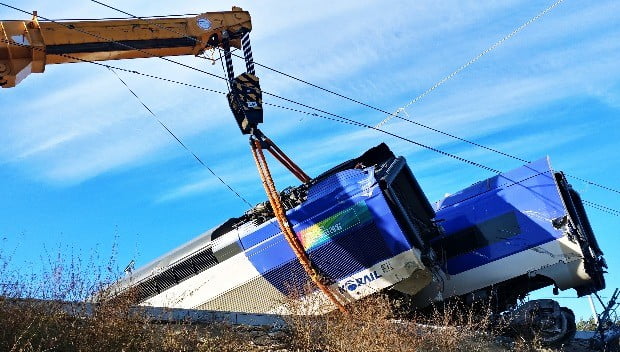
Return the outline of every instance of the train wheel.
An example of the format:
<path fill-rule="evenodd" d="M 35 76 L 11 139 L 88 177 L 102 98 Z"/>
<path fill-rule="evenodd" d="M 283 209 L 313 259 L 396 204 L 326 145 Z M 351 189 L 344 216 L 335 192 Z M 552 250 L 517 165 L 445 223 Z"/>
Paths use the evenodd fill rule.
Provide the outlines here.
<path fill-rule="evenodd" d="M 605 345 L 603 351 L 606 352 L 620 352 L 620 337 L 619 339 L 618 337 L 613 339 L 606 344 Z"/>
<path fill-rule="evenodd" d="M 562 307 L 560 313 L 559 320 L 555 321 L 551 324 L 539 328 L 535 333 L 540 339 L 541 343 L 547 346 L 560 346 L 565 344 L 572 340 L 576 332 L 576 325 L 574 313 L 569 309 L 565 307 Z"/>
<path fill-rule="evenodd" d="M 574 338 L 576 331 L 576 321 L 574 313 L 572 310 L 566 307 L 562 307 L 561 310 L 562 310 L 562 314 L 566 316 L 568 327 L 567 335 L 565 337 L 564 342 L 568 342 L 572 340 Z"/>

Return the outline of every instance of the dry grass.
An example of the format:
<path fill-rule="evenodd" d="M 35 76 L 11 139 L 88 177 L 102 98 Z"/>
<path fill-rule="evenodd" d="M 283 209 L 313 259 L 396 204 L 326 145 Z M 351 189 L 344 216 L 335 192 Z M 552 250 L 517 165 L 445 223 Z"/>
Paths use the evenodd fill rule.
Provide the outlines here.
<path fill-rule="evenodd" d="M 270 350 L 291 351 L 411 351 L 538 351 L 532 344 L 518 343 L 509 348 L 498 344 L 492 335 L 483 332 L 488 331 L 488 321 L 483 317 L 452 308 L 436 312 L 429 317 L 416 317 L 405 319 L 397 319 L 391 314 L 393 302 L 382 296 L 376 296 L 349 307 L 351 313 L 344 315 L 338 312 L 322 316 L 289 316 L 287 328 L 280 331 L 268 328 L 233 327 L 225 324 L 192 325 L 188 322 L 162 324 L 150 321 L 138 311 L 131 309 L 131 299 L 116 299 L 100 305 L 89 315 L 68 315 L 59 302 L 45 301 L 0 299 L 0 351 L 266 351 Z"/>
<path fill-rule="evenodd" d="M 164 324 L 151 322 L 138 311 L 130 310 L 129 305 L 117 300 L 109 304 L 102 304 L 89 314 L 67 314 L 60 302 L 25 300 L 18 301 L 4 299 L 0 301 L 0 351 L 234 351 L 255 349 L 243 332 L 224 324 L 214 324 L 207 326 L 192 325 L 187 322 L 172 324 Z"/>
<path fill-rule="evenodd" d="M 289 316 L 286 329 L 235 327 L 224 324 L 192 325 L 188 322 L 173 324 L 163 324 L 150 321 L 139 311 L 131 309 L 133 300 L 129 297 L 110 299 L 99 305 L 90 314 L 67 314 L 65 306 L 59 301 L 18 300 L 0 297 L 0 351 L 276 351 L 465 351 L 535 351 L 531 344 L 517 344 L 510 348 L 499 345 L 492 335 L 482 332 L 489 331 L 489 321 L 486 316 L 454 306 L 434 312 L 426 317 L 416 316 L 400 319 L 392 314 L 394 302 L 383 296 L 375 295 L 349 307 L 349 314 L 334 313 L 322 316 Z"/>
<path fill-rule="evenodd" d="M 138 311 L 131 309 L 134 301 L 130 295 L 105 299 L 90 312 L 77 312 L 82 314 L 68 314 L 63 302 L 85 300 L 97 293 L 101 299 L 102 288 L 119 276 L 112 259 L 102 268 L 96 266 L 97 258 L 83 262 L 78 259 L 59 256 L 47 260 L 47 266 L 28 275 L 8 271 L 7 259 L 0 255 L 0 351 L 400 351 L 505 351 L 510 350 L 535 351 L 531 344 L 518 343 L 508 348 L 495 343 L 493 336 L 482 332 L 489 331 L 488 315 L 469 309 L 454 306 L 422 316 L 395 317 L 392 312 L 396 302 L 378 294 L 350 306 L 348 315 L 336 312 L 322 316 L 289 316 L 287 329 L 236 327 L 224 324 L 193 325 L 188 322 L 162 324 L 151 321 Z"/>
<path fill-rule="evenodd" d="M 58 248 L 57 255 L 49 255 L 39 263 L 25 263 L 21 265 L 11 265 L 11 254 L 0 251 L 0 351 L 230 351 L 249 350 L 253 348 L 241 332 L 224 324 L 213 324 L 209 326 L 198 326 L 185 322 L 170 324 L 153 323 L 140 312 L 130 308 L 134 301 L 130 294 L 120 298 L 110 294 L 106 300 L 104 287 L 122 275 L 115 264 L 116 250 L 114 246 L 108 260 L 102 260 L 96 252 L 85 260 L 79 255 L 73 255 L 71 248 Z M 96 295 L 103 303 L 91 306 L 92 311 L 76 312 L 67 310 L 67 302 L 87 301 Z"/>
<path fill-rule="evenodd" d="M 376 295 L 349 306 L 349 314 L 334 313 L 319 317 L 299 316 L 292 316 L 288 318 L 291 331 L 294 349 L 302 351 L 425 351 L 501 351 L 506 350 L 496 343 L 491 335 L 483 333 L 489 329 L 488 315 L 475 314 L 469 308 L 464 312 L 456 306 L 438 310 L 427 316 L 411 316 L 406 319 L 397 319 L 392 313 L 395 302 L 382 295 Z"/>

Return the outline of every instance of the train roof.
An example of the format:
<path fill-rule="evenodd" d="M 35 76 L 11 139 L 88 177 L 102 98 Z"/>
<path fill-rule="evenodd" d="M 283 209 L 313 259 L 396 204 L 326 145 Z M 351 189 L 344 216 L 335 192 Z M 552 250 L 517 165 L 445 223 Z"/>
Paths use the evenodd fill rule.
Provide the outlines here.
<path fill-rule="evenodd" d="M 212 236 L 215 231 L 223 225 L 219 225 L 204 232 L 195 238 L 184 244 L 162 255 L 136 270 L 129 272 L 127 276 L 115 284 L 113 288 L 121 291 L 129 287 L 145 280 L 173 265 L 180 262 L 205 249 L 212 245 Z"/>

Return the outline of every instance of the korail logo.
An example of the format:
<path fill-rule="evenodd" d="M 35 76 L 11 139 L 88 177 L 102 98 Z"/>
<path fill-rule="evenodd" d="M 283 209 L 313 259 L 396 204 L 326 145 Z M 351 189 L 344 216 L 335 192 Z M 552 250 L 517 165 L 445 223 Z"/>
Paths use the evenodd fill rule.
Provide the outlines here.
<path fill-rule="evenodd" d="M 370 273 L 356 278 L 354 277 L 346 281 L 341 285 L 339 287 L 339 291 L 342 293 L 351 292 L 355 291 L 362 286 L 366 285 L 371 282 L 375 281 L 377 279 L 382 277 L 382 275 L 378 274 L 376 270 Z"/>

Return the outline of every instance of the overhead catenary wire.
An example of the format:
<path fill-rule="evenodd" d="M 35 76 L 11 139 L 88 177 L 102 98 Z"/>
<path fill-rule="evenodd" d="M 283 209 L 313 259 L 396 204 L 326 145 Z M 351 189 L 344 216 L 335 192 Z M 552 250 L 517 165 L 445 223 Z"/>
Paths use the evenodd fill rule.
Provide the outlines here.
<path fill-rule="evenodd" d="M 502 38 L 476 56 L 439 81 L 422 93 L 407 103 L 402 109 L 405 109 L 422 99 L 434 90 L 446 82 L 477 61 L 485 55 L 498 47 L 513 36 L 543 16 L 565 0 L 557 0 L 557 1 L 527 21 L 507 35 Z M 377 124 L 377 127 L 380 127 L 391 120 L 396 115 L 392 114 Z"/>
<path fill-rule="evenodd" d="M 412 124 L 418 125 L 433 131 L 469 144 L 498 154 L 527 164 L 533 162 L 515 155 L 498 150 L 464 138 L 427 126 L 421 124 L 413 120 L 399 116 L 399 119 Z M 620 190 L 615 189 L 601 184 L 596 182 L 585 179 L 565 172 L 564 174 L 568 177 L 578 180 L 597 187 L 605 190 L 620 194 Z"/>
<path fill-rule="evenodd" d="M 350 125 L 361 127 L 365 127 L 369 126 L 359 122 L 351 120 L 351 121 L 342 120 L 332 117 L 315 113 L 316 112 L 310 112 L 271 103 L 264 103 L 263 104 L 307 115 Z M 620 217 L 620 211 L 594 202 L 582 199 L 585 204 L 608 214 Z M 489 192 L 500 187 L 509 187 L 530 179 L 545 172 L 540 172 L 536 174 L 529 176 L 522 180 L 509 182 L 478 194 L 472 195 L 471 198 L 476 197 L 484 193 Z M 401 139 L 405 138 L 379 129 L 376 130 L 387 133 L 397 138 Z M 491 169 L 490 171 L 500 174 L 500 170 Z M 472 164 L 477 166 L 476 163 Z M 374 127 L 370 126 L 372 128 L 375 129 Z M 403 139 L 407 141 L 409 140 Z"/>
<path fill-rule="evenodd" d="M 339 122 L 372 129 L 419 146 L 453 158 L 495 173 L 501 173 L 500 171 L 487 166 L 429 146 L 420 143 L 384 130 L 325 111 L 272 93 L 266 92 L 262 92 L 268 95 L 278 98 L 297 105 L 317 111 L 327 115 L 331 115 L 332 117 L 290 108 L 274 104 L 266 103 L 264 104 L 299 112 L 305 114 Z M 87 62 L 108 68 L 114 68 L 119 70 L 169 82 L 220 94 L 227 94 L 223 92 L 178 81 L 139 72 L 140 71 L 130 70 L 79 58 L 64 54 L 54 54 L 67 57 L 82 62 Z M 2 39 L 2 41 L 10 44 L 32 48 L 34 50 L 43 50 L 35 47 Z M 598 210 L 605 211 L 602 209 L 612 209 L 592 202 L 588 202 L 590 206 L 594 207 L 598 205 Z M 213 76 L 224 79 L 224 78 L 212 74 Z M 8 6 L 5 4 L 0 2 L 0 5 Z M 183 65 L 183 66 L 192 68 L 191 66 Z M 20 11 L 29 13 L 21 9 Z M 597 183 L 588 182 L 595 185 Z"/>
<path fill-rule="evenodd" d="M 164 81 L 210 92 L 224 95 L 227 93 L 203 87 L 162 77 L 144 73 L 134 70 L 127 69 L 80 58 L 65 54 L 54 54 L 78 61 L 92 64 L 107 68 L 115 74 L 118 78 L 127 88 L 131 93 L 172 137 L 205 168 L 215 177 L 248 206 L 252 207 L 253 205 L 242 196 L 218 175 L 196 154 L 173 133 L 137 95 L 117 73 L 116 71 L 122 71 L 150 78 Z M 44 51 L 44 49 L 0 38 L 0 41 L 13 45 L 31 48 L 29 49 Z"/>
<path fill-rule="evenodd" d="M 381 112 L 390 115 L 390 113 L 381 109 L 375 107 L 363 102 L 328 89 L 289 74 L 269 66 L 253 60 L 254 64 L 261 67 L 305 84 L 356 103 Z M 164 30 L 166 30 L 203 45 L 210 45 L 207 43 L 203 43 L 200 39 L 188 36 L 172 29 L 152 22 L 149 17 L 137 16 L 128 12 L 97 0 L 90 0 L 93 2 L 113 10 L 124 14 L 130 17 L 130 18 L 139 19 L 152 24 Z M 245 58 L 232 52 L 231 53 L 232 55 L 243 60 Z M 221 48 L 212 46 L 212 48 L 222 50 Z"/>
<path fill-rule="evenodd" d="M 150 114 L 167 132 L 171 136 L 180 144 L 182 148 L 192 155 L 197 162 L 204 167 L 226 187 L 230 191 L 238 198 L 241 200 L 251 208 L 253 205 L 248 201 L 229 184 L 225 181 L 218 175 L 214 171 L 211 167 L 210 167 L 194 152 L 174 133 L 170 130 L 164 122 L 154 113 L 134 91 L 118 74 L 115 70 L 109 67 L 108 68 L 120 81 L 139 102 Z"/>
<path fill-rule="evenodd" d="M 330 113 L 326 112 L 325 113 L 333 116 L 322 115 L 315 112 L 310 112 L 297 109 L 267 102 L 263 102 L 263 104 L 274 107 L 307 115 L 356 126 L 370 128 L 385 133 L 394 137 L 440 153 L 445 153 L 437 149 L 432 148 L 384 130 Z M 53 54 L 60 55 L 78 61 L 92 64 L 107 68 L 126 72 L 154 79 L 165 81 L 169 83 L 177 84 L 214 93 L 225 95 L 226 93 L 208 88 L 149 74 L 143 73 L 136 70 L 132 70 L 101 63 L 65 54 Z M 585 201 L 587 205 L 607 213 L 611 215 L 620 216 L 620 211 L 589 201 Z M 454 156 L 460 160 L 473 165 L 481 167 L 489 171 L 496 173 L 500 173 L 500 171 L 482 165 L 457 156 Z M 31 48 L 31 49 L 43 51 L 43 49 L 25 44 L 10 41 L 0 38 L 0 41 L 13 45 Z M 281 97 L 281 99 L 315 110 L 322 112 L 322 110 Z"/>
<path fill-rule="evenodd" d="M 505 41 L 561 3 L 564 0 L 559 0 L 509 34 L 484 51 L 476 57 L 430 88 L 424 93 L 408 103 L 405 107 L 409 106 L 417 101 L 443 83 L 476 61 L 481 57 L 495 48 Z M 100 39 L 105 40 L 120 45 L 124 47 L 144 53 L 150 56 L 159 58 L 168 62 L 206 74 L 227 81 L 226 78 L 167 58 L 158 56 L 134 47 L 87 31 L 81 30 L 45 17 L 38 15 L 39 18 L 62 25 L 66 27 Z M 517 157 L 511 156 L 506 153 L 490 148 L 481 145 L 456 136 L 413 121 L 405 119 L 410 122 L 420 126 L 451 137 L 486 149 L 522 161 L 527 161 Z M 298 79 L 299 80 L 316 87 L 371 108 L 379 110 L 384 113 L 389 113 L 373 107 L 369 105 L 322 88 L 309 82 Z M 613 192 L 620 193 L 620 191 L 598 184 L 598 183 L 577 178 L 587 183 Z M 118 9 L 103 3 L 95 0 L 90 0 L 102 5 L 124 13 L 135 18 L 140 18 Z M 28 14 L 33 14 L 27 11 L 1 2 L 0 5 Z M 297 103 L 291 100 L 263 90 L 264 94 L 288 101 L 288 102 Z M 299 104 L 305 107 L 325 113 L 328 113 L 304 104 Z M 274 70 L 293 79 L 294 77 L 284 73 L 280 71 Z M 266 66 L 256 63 L 256 64 L 266 68 L 272 69 Z M 377 126 L 382 126 L 381 122 Z M 108 65 L 101 65 L 107 67 Z M 147 19 L 141 18 L 146 21 Z"/>
<path fill-rule="evenodd" d="M 565 0 L 558 0 L 518 27 L 511 32 L 500 39 L 466 63 L 453 72 L 436 83 L 424 92 L 413 99 L 403 107 L 398 109 L 395 113 L 391 113 L 385 110 L 318 85 L 303 79 L 294 76 L 264 64 L 254 61 L 254 64 L 289 78 L 339 97 L 382 113 L 389 116 L 374 127 L 380 127 L 394 117 L 415 125 L 449 137 L 469 144 L 513 159 L 525 163 L 530 163 L 531 161 L 525 159 L 475 142 L 441 130 L 437 129 L 425 124 L 400 116 L 398 112 L 404 110 L 422 99 L 427 95 L 453 77 L 508 40 L 526 27 L 540 18 L 549 12 Z M 185 35 L 169 28 L 150 21 L 151 17 L 138 16 L 118 8 L 97 0 L 90 0 L 93 2 L 105 7 L 126 15 L 132 18 L 139 19 L 198 43 L 208 45 L 199 39 Z M 569 177 L 599 188 L 620 194 L 620 190 L 615 189 L 571 174 L 565 173 L 565 175 Z M 282 98 L 271 93 L 263 91 L 267 95 L 271 95 L 278 98 Z M 217 47 L 212 48 L 220 50 L 220 60 L 221 58 L 221 48 Z M 232 53 L 235 56 L 243 59 L 243 57 Z"/>
<path fill-rule="evenodd" d="M 453 77 L 478 60 L 483 56 L 496 48 L 526 27 L 527 26 L 541 17 L 565 0 L 559 0 L 553 4 L 498 41 L 452 73 L 438 82 L 426 91 L 407 104 L 404 108 L 409 106 L 420 100 L 425 96 L 448 80 Z M 323 87 L 308 81 L 286 73 L 282 71 L 256 61 L 254 61 L 254 64 L 261 67 L 318 89 L 339 97 L 388 115 L 389 119 L 394 114 L 389 112 L 345 95 Z M 153 23 L 148 18 L 137 16 L 128 12 L 97 0 L 91 0 L 91 1 L 113 10 L 117 11 L 133 18 L 142 20 L 146 22 L 150 22 L 158 27 L 189 39 L 201 44 L 209 45 L 196 38 L 190 37 L 166 27 Z M 432 129 L 428 126 L 417 123 L 422 127 Z M 232 54 L 237 57 L 243 59 L 240 55 Z M 379 127 L 385 122 L 381 122 L 376 126 Z M 442 131 L 434 130 L 436 132 L 443 133 Z M 221 48 L 215 47 L 213 48 L 221 50 Z M 459 138 L 454 136 L 448 135 L 454 138 Z"/>
<path fill-rule="evenodd" d="M 391 132 L 380 129 L 370 125 L 366 124 L 315 108 L 283 97 L 278 97 L 284 100 L 313 110 L 326 113 L 322 114 L 302 110 L 267 102 L 262 104 L 290 111 L 341 123 L 371 129 L 436 152 L 484 169 L 498 174 L 502 172 L 489 167 L 469 160 L 414 141 Z M 78 61 L 92 64 L 111 69 L 117 70 L 167 82 L 201 90 L 225 95 L 226 93 L 208 88 L 153 75 L 140 72 L 136 70 L 127 69 L 84 59 L 65 54 L 53 54 L 63 56 Z M 620 216 L 620 211 L 589 201 L 583 201 L 588 205 L 596 209 L 611 214 L 609 215 Z M 30 48 L 34 50 L 44 50 L 40 48 L 7 40 L 0 38 L 0 41 L 14 45 Z"/>
<path fill-rule="evenodd" d="M 72 30 L 75 30 L 85 34 L 93 36 L 93 37 L 113 43 L 129 49 L 138 51 L 150 57 L 158 58 L 170 63 L 176 64 L 189 69 L 194 70 L 228 82 L 227 78 L 212 73 L 186 64 L 150 53 L 141 49 L 136 48 L 130 45 L 123 43 L 83 30 L 71 26 L 45 17 L 38 14 L 37 17 L 60 25 Z M 26 14 L 33 15 L 33 13 L 1 2 L 0 5 L 7 7 Z M 262 90 L 263 94 L 268 95 L 291 102 L 294 102 L 291 100 L 272 93 Z M 30 47 L 36 50 L 35 47 L 18 43 L 11 41 L 1 40 L 7 43 L 20 46 Z M 53 54 L 64 56 L 69 58 L 72 56 L 61 54 Z M 89 60 L 77 59 L 80 61 L 89 62 Z M 99 65 L 106 67 L 110 65 L 101 64 Z M 309 107 L 306 104 L 305 107 Z"/>
<path fill-rule="evenodd" d="M 600 211 L 608 213 L 612 215 L 620 217 L 620 210 L 615 209 L 596 203 L 586 200 L 582 200 L 582 202 L 587 205 L 597 209 Z"/>
<path fill-rule="evenodd" d="M 544 15 L 565 0 L 558 0 L 553 4 L 500 40 L 471 60 L 408 103 L 403 109 L 413 104 L 421 99 L 446 81 L 450 79 L 483 56 L 497 47 L 520 31 L 528 25 Z M 209 75 L 227 81 L 226 78 L 168 58 L 155 55 L 140 49 L 134 47 L 87 31 L 81 30 L 51 19 L 38 15 L 39 18 L 55 23 L 91 36 L 117 44 L 132 50 L 136 50 L 152 57 L 156 57 L 171 63 Z M 297 78 L 262 64 L 254 63 L 260 66 L 274 71 L 278 73 L 297 80 L 349 100 L 390 115 L 388 120 L 395 115 L 379 109 L 357 100 L 353 99 L 311 83 Z M 512 156 L 498 150 L 481 145 L 411 120 L 400 117 L 398 117 L 409 122 L 428 129 L 491 151 L 525 162 L 528 162 L 521 158 Z M 600 188 L 615 192 L 620 194 L 620 191 L 600 184 L 595 182 L 567 174 L 569 176 Z M 123 13 L 129 16 L 147 21 L 149 20 L 144 17 L 138 17 L 114 7 L 95 0 L 91 1 Z M 2 5 L 27 14 L 31 14 L 30 12 L 4 3 L 0 3 Z M 270 95 L 280 99 L 295 103 L 293 101 L 263 90 L 264 95 Z M 304 104 L 303 107 L 314 109 L 318 111 L 325 112 Z M 379 127 L 388 121 L 384 120 L 376 126 Z M 196 38 L 190 38 L 196 41 Z M 171 29 L 163 28 L 167 30 Z"/>
<path fill-rule="evenodd" d="M 340 94 L 323 88 L 319 86 L 306 81 L 302 80 L 278 70 L 273 69 L 265 65 L 260 64 L 258 63 L 254 63 L 262 67 L 269 69 L 278 73 L 286 76 L 303 82 L 312 86 L 347 99 L 363 105 L 383 112 L 389 114 L 388 112 L 378 109 L 370 105 L 357 100 L 352 99 Z M 424 127 L 443 134 L 447 135 L 451 137 L 471 143 L 483 148 L 488 149 L 507 156 L 511 156 L 505 153 L 468 141 L 461 138 L 444 132 L 433 128 L 429 126 L 427 126 L 419 124 Z M 123 13 L 134 18 L 137 18 L 149 22 L 145 19 L 134 15 L 129 13 L 96 0 L 91 0 L 91 1 L 101 5 L 115 10 Z M 200 42 L 196 38 L 192 38 L 177 32 L 165 27 L 157 25 L 166 30 L 173 32 L 178 35 L 191 39 L 197 42 Z M 271 93 L 267 92 L 266 94 L 294 103 L 298 103 L 293 101 Z M 489 168 L 481 164 L 473 163 L 481 167 L 493 172 L 500 173 L 500 171 Z M 513 32 L 507 39 L 511 36 L 517 32 Z M 427 148 L 433 150 L 431 147 L 425 146 Z M 306 107 L 314 109 L 313 107 L 307 106 Z M 525 160 L 518 158 L 518 160 L 525 161 Z M 469 160 L 463 159 L 461 161 L 467 161 Z M 221 58 L 221 50 L 220 52 L 220 60 Z M 418 124 L 412 120 L 411 122 Z M 346 119 L 340 116 L 341 119 Z M 330 114 L 325 111 L 322 112 Z M 222 67 L 223 71 L 224 69 L 223 65 Z M 318 116 L 316 113 L 314 116 Z M 354 122 L 353 120 L 348 122 Z M 434 150 L 440 152 L 442 151 L 436 150 Z M 485 54 L 483 53 L 480 57 Z M 470 62 L 470 64 L 474 62 Z M 454 155 L 450 155 L 454 157 Z"/>

